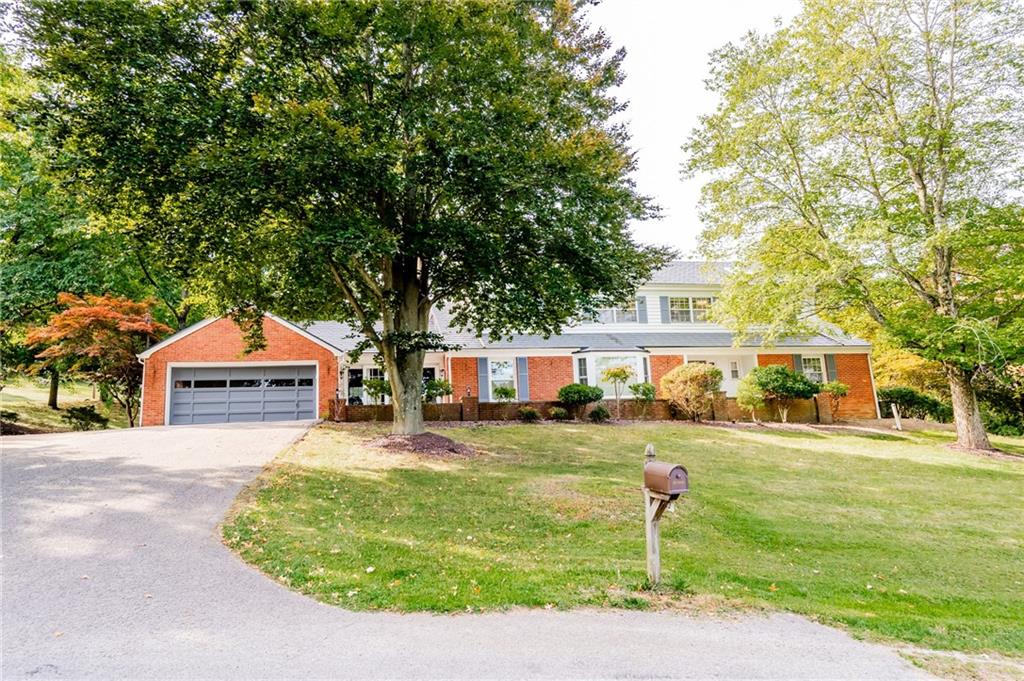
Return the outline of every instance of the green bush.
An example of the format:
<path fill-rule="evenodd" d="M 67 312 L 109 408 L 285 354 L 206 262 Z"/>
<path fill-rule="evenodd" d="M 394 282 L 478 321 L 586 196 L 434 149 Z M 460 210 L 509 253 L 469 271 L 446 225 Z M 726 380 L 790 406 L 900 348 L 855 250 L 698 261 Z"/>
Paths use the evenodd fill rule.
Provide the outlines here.
<path fill-rule="evenodd" d="M 650 405 L 654 402 L 656 394 L 656 387 L 649 382 L 630 384 L 629 389 L 632 393 L 638 415 L 640 419 L 645 419 Z"/>
<path fill-rule="evenodd" d="M 97 427 L 101 429 L 107 428 L 109 420 L 108 418 L 97 413 L 94 406 L 88 406 L 69 407 L 61 417 L 65 421 L 76 431 L 87 431 Z"/>
<path fill-rule="evenodd" d="M 880 411 L 882 418 L 893 418 L 892 404 L 897 404 L 901 417 L 927 419 L 943 423 L 952 421 L 952 410 L 950 406 L 930 396 L 908 387 L 902 386 L 886 386 L 877 390 Z"/>
<path fill-rule="evenodd" d="M 754 377 L 753 381 L 761 391 L 765 401 L 775 406 L 783 423 L 787 422 L 788 412 L 795 400 L 802 399 L 811 399 L 820 392 L 822 386 L 813 382 L 803 374 L 795 371 L 787 366 L 776 365 L 757 367 L 751 373 Z"/>
<path fill-rule="evenodd" d="M 514 387 L 508 386 L 499 386 L 494 388 L 493 395 L 496 400 L 500 402 L 508 402 L 514 400 L 516 396 L 516 391 Z"/>
<path fill-rule="evenodd" d="M 423 382 L 422 390 L 423 400 L 426 402 L 434 402 L 438 397 L 448 396 L 453 394 L 453 388 L 450 382 L 444 379 L 430 379 Z"/>
<path fill-rule="evenodd" d="M 550 408 L 549 413 L 549 417 L 551 420 L 564 421 L 569 420 L 571 417 L 569 412 L 565 409 L 561 407 L 555 407 Z"/>
<path fill-rule="evenodd" d="M 661 389 L 673 409 L 696 422 L 711 409 L 714 393 L 720 389 L 723 376 L 721 370 L 711 364 L 696 362 L 675 367 L 661 379 Z"/>
<path fill-rule="evenodd" d="M 757 410 L 765 407 L 766 405 L 764 393 L 758 384 L 756 375 L 752 371 L 742 378 L 738 384 L 736 402 L 740 408 L 750 412 L 752 421 L 759 423 L 757 414 Z"/>
<path fill-rule="evenodd" d="M 15 423 L 19 419 L 19 415 L 15 412 L 6 410 L 0 410 L 0 421 L 5 421 L 11 423 Z"/>
<path fill-rule="evenodd" d="M 532 423 L 538 421 L 540 418 L 540 413 L 536 408 L 529 406 L 525 406 L 518 409 L 519 419 L 526 423 Z"/>
<path fill-rule="evenodd" d="M 1005 436 L 1024 436 L 1024 418 L 1017 414 L 1005 411 L 993 409 L 983 405 L 982 408 L 982 416 L 985 427 L 987 431 L 993 434 Z"/>
<path fill-rule="evenodd" d="M 820 389 L 822 393 L 827 393 L 833 418 L 837 418 L 841 405 L 841 400 L 849 394 L 849 385 L 836 380 L 822 384 Z"/>
<path fill-rule="evenodd" d="M 598 405 L 589 412 L 588 417 L 593 423 L 601 423 L 607 421 L 610 417 L 610 411 L 603 405 Z"/>
<path fill-rule="evenodd" d="M 370 399 L 372 404 L 379 404 L 383 403 L 383 397 L 391 395 L 391 385 L 389 380 L 383 379 L 364 379 L 363 384 L 364 392 Z"/>
<path fill-rule="evenodd" d="M 576 383 L 563 386 L 558 393 L 558 401 L 565 405 L 574 415 L 577 419 L 580 417 L 584 408 L 588 404 L 602 400 L 604 396 L 604 392 L 600 387 L 581 384 Z"/>

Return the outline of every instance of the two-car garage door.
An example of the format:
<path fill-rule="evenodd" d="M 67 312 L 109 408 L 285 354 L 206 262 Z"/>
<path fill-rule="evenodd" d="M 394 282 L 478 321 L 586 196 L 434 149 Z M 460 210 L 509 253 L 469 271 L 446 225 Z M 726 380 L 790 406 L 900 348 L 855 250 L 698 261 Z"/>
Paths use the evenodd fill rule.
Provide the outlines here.
<path fill-rule="evenodd" d="M 300 366 L 257 366 L 222 368 L 176 367 L 171 369 L 170 386 L 170 425 L 312 419 L 316 417 L 316 366 L 304 365 Z"/>

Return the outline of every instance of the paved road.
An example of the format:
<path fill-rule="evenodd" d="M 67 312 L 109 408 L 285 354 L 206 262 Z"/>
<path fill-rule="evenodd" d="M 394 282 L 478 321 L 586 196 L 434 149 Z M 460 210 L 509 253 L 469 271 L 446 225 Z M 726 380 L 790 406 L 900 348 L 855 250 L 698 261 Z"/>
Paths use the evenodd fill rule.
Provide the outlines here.
<path fill-rule="evenodd" d="M 888 649 L 855 641 L 845 634 L 787 614 L 722 620 L 654 613 L 518 611 L 504 614 L 446 616 L 351 613 L 291 593 L 236 559 L 220 542 L 215 528 L 237 493 L 273 455 L 305 430 L 304 425 L 204 426 L 4 438 L 2 458 L 2 679 L 148 678 L 177 679 L 482 678 L 598 678 L 919 679 L 927 677 Z"/>

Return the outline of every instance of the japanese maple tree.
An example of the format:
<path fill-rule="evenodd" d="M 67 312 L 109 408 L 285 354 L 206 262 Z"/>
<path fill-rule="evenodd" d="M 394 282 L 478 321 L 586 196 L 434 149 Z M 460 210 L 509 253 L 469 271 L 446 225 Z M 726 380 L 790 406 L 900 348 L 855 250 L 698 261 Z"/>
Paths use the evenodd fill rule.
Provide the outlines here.
<path fill-rule="evenodd" d="M 57 298 L 65 309 L 53 315 L 47 325 L 31 329 L 26 337 L 29 344 L 48 346 L 36 356 L 42 360 L 60 361 L 74 372 L 84 375 L 104 386 L 113 399 L 124 408 L 131 426 L 135 425 L 139 408 L 143 371 L 136 356 L 151 344 L 172 331 L 169 327 L 153 320 L 149 301 L 139 302 L 111 295 L 86 295 L 82 297 L 64 293 Z"/>

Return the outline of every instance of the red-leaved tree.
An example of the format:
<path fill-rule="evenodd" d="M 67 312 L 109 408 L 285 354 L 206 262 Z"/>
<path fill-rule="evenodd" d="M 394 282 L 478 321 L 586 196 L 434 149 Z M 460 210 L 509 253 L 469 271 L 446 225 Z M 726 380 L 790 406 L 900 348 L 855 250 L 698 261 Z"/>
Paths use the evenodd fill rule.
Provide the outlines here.
<path fill-rule="evenodd" d="M 112 295 L 78 297 L 67 293 L 58 295 L 58 303 L 66 309 L 52 316 L 47 325 L 31 329 L 27 337 L 28 344 L 49 346 L 36 357 L 70 365 L 72 371 L 88 377 L 103 386 L 110 396 L 125 409 L 131 427 L 137 421 L 142 379 L 142 367 L 136 355 L 172 331 L 169 327 L 153 320 L 150 301 L 140 302 Z"/>

